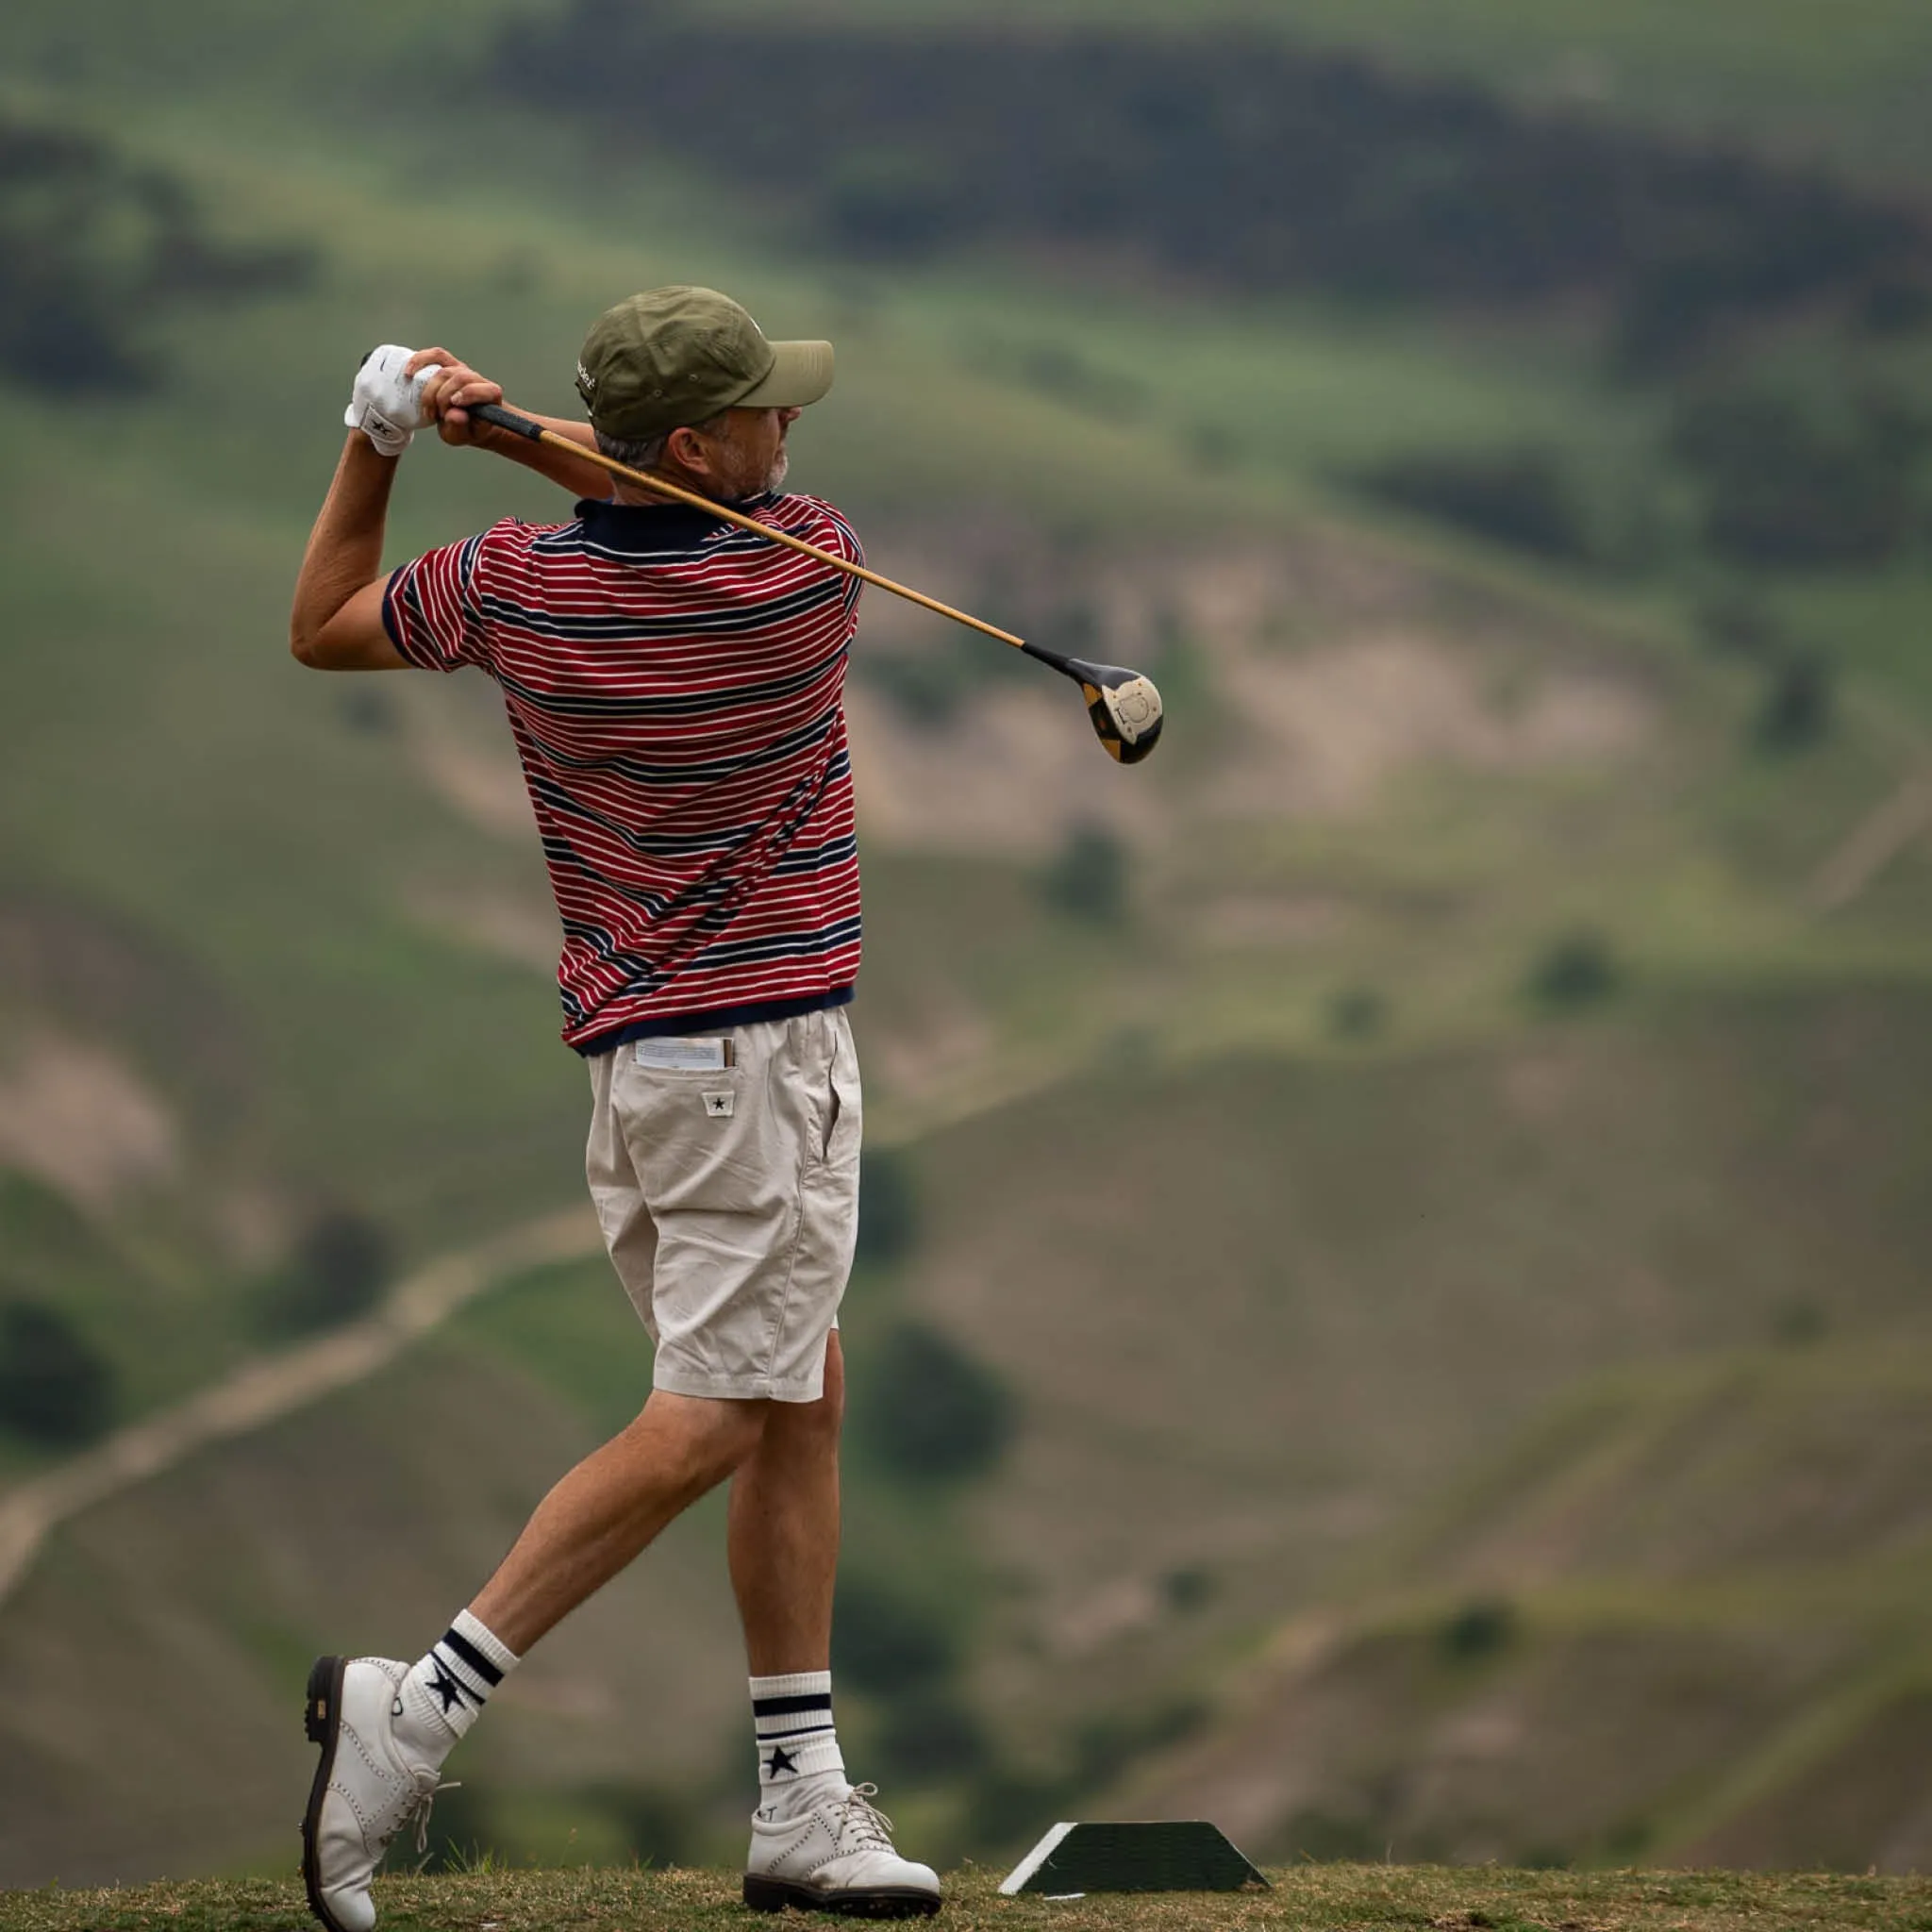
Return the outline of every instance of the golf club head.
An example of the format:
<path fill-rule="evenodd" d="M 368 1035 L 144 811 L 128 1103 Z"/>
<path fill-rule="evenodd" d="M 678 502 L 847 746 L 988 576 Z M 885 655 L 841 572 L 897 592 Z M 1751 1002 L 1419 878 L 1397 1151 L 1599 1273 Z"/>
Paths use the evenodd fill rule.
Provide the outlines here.
<path fill-rule="evenodd" d="M 1095 732 L 1111 757 L 1124 765 L 1139 762 L 1150 754 L 1159 739 L 1163 721 L 1162 702 L 1157 687 L 1146 676 L 1124 667 L 1097 665 L 1079 659 L 1068 659 L 1068 669 L 1079 678 Z"/>

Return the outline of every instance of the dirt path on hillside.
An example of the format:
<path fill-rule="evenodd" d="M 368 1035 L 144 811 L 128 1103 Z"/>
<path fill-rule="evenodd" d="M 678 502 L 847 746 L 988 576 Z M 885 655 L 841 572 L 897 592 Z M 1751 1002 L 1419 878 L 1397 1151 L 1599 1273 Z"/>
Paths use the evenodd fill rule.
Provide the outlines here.
<path fill-rule="evenodd" d="M 1807 900 L 1813 912 L 1827 913 L 1840 909 L 1860 896 L 1912 842 L 1932 829 L 1932 773 L 1923 770 L 1912 773 L 1859 823 L 1829 857 L 1812 880 Z"/>
<path fill-rule="evenodd" d="M 246 1362 L 225 1379 L 163 1412 L 122 1428 L 96 1447 L 0 1495 L 0 1605 L 26 1574 L 49 1536 L 62 1522 L 172 1468 L 199 1447 L 254 1431 L 375 1373 L 485 1290 L 517 1274 L 602 1252 L 602 1241 L 592 1211 L 587 1204 L 527 1222 L 477 1246 L 439 1257 L 401 1283 L 375 1314 L 288 1352 Z"/>

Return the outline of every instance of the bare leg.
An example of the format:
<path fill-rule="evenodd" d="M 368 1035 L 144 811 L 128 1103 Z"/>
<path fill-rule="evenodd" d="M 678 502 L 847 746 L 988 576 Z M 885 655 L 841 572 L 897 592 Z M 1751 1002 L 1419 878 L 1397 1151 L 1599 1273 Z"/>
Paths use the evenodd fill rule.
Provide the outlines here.
<path fill-rule="evenodd" d="M 762 1436 L 756 1449 L 739 1467 L 731 1490 L 728 1526 L 729 1567 L 744 1629 L 749 1671 L 758 1677 L 829 1669 L 830 1631 L 840 1529 L 839 1441 L 843 1405 L 842 1361 L 837 1331 L 828 1336 L 823 1399 L 813 1405 L 769 1403 Z"/>
<path fill-rule="evenodd" d="M 669 1523 L 739 1467 L 758 1445 L 767 1413 L 784 1405 L 692 1398 L 654 1391 L 637 1420 L 561 1479 L 541 1502 L 508 1557 L 470 1607 L 473 1613 L 515 1654 L 523 1655 L 565 1616 L 627 1566 Z"/>

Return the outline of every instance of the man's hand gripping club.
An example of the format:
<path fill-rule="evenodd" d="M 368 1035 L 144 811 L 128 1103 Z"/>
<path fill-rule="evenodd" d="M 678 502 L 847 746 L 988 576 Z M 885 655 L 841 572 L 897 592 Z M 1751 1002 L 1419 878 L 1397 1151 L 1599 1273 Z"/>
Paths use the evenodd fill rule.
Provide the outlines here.
<path fill-rule="evenodd" d="M 467 406 L 501 402 L 502 388 L 439 346 L 415 351 L 387 343 L 366 355 L 357 373 L 343 424 L 351 432 L 304 558 L 291 617 L 291 651 L 306 666 L 333 670 L 383 670 L 404 666 L 382 625 L 381 557 L 388 500 L 399 459 L 418 430 L 434 422 L 442 441 L 498 450 L 578 495 L 608 495 L 608 477 L 593 465 L 477 423 L 467 412 Z M 559 422 L 550 425 L 560 434 L 588 446 L 591 437 L 587 425 Z"/>
<path fill-rule="evenodd" d="M 408 447 L 416 429 L 432 420 L 425 408 L 425 392 L 433 376 L 442 372 L 399 344 L 383 344 L 369 353 L 358 368 L 344 418 L 345 427 L 362 432 L 379 455 L 394 459 Z"/>

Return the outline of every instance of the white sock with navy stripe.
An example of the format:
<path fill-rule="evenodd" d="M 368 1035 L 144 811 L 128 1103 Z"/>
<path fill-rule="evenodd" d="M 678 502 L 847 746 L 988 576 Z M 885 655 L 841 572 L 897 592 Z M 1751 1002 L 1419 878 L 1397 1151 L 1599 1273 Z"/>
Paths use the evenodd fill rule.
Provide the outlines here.
<path fill-rule="evenodd" d="M 393 1711 L 397 1739 L 433 1767 L 475 1722 L 491 1694 L 520 1660 L 467 1608 L 458 1614 L 449 1630 L 405 1676 Z"/>
<path fill-rule="evenodd" d="M 817 1672 L 749 1678 L 758 1748 L 761 1803 L 788 1809 L 795 1788 L 811 1783 L 815 1796 L 821 1779 L 831 1778 L 842 1790 L 844 1770 L 833 1719 L 830 1672 Z"/>

